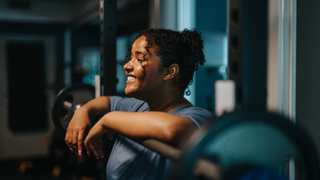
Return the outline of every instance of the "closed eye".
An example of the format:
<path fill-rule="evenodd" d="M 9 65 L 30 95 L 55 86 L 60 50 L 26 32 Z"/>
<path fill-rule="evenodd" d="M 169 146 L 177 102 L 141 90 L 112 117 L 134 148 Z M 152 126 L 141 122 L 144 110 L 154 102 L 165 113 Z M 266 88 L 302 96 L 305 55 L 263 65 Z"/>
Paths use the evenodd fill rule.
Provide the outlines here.
<path fill-rule="evenodd" d="M 141 62 L 145 61 L 145 59 L 136 59 L 140 62 Z"/>

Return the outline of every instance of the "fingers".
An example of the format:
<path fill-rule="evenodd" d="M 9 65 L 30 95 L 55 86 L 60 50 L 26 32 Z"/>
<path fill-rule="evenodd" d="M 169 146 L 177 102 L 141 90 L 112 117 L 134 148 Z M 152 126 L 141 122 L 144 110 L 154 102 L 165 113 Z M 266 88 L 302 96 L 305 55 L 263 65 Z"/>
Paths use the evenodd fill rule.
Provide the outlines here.
<path fill-rule="evenodd" d="M 72 148 L 77 155 L 78 153 L 78 132 L 76 131 L 74 131 L 72 135 Z"/>
<path fill-rule="evenodd" d="M 85 145 L 88 155 L 90 156 L 91 153 L 93 153 L 97 159 L 104 158 L 104 157 L 102 149 L 102 142 L 101 138 L 93 141 L 90 139 L 86 139 L 85 141 Z"/>
<path fill-rule="evenodd" d="M 67 132 L 65 137 L 65 141 L 67 145 L 71 151 L 75 151 L 73 150 L 72 139 L 72 134 L 71 136 L 69 132 Z"/>
<path fill-rule="evenodd" d="M 78 132 L 77 143 L 78 154 L 81 158 L 82 157 L 83 143 L 84 137 L 84 133 L 85 131 L 84 130 L 80 130 L 79 134 Z"/>
<path fill-rule="evenodd" d="M 65 138 L 65 141 L 70 150 L 80 156 L 79 154 L 78 147 L 81 145 L 78 145 L 78 136 L 80 136 L 80 139 L 81 137 L 83 141 L 83 132 L 82 134 L 82 138 L 79 132 L 75 131 L 71 132 L 67 131 Z M 81 146 L 82 147 L 82 143 Z M 82 152 L 82 148 L 81 149 Z"/>
<path fill-rule="evenodd" d="M 92 151 L 97 159 L 102 158 L 104 158 L 102 150 L 101 140 L 100 142 L 98 142 L 90 144 L 90 149 L 91 147 Z"/>
<path fill-rule="evenodd" d="M 65 140 L 66 144 L 70 149 L 71 151 L 71 147 L 69 146 L 68 137 L 69 136 L 68 131 L 65 136 Z"/>
<path fill-rule="evenodd" d="M 85 135 L 91 127 L 91 124 L 90 119 L 86 110 L 81 111 L 80 112 L 78 108 L 74 113 L 74 114 L 68 126 L 65 138 L 65 141 L 70 150 L 74 152 L 81 157 L 82 156 L 83 146 L 83 141 L 85 137 Z"/>

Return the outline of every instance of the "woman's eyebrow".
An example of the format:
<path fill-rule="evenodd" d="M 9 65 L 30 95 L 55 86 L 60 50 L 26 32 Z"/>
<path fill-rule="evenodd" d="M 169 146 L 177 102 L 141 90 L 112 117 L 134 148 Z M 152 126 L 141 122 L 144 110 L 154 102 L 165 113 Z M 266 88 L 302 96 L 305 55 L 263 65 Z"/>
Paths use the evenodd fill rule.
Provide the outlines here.
<path fill-rule="evenodd" d="M 144 55 L 148 55 L 147 54 L 140 51 L 135 51 L 135 54 L 141 55 L 140 54 Z"/>

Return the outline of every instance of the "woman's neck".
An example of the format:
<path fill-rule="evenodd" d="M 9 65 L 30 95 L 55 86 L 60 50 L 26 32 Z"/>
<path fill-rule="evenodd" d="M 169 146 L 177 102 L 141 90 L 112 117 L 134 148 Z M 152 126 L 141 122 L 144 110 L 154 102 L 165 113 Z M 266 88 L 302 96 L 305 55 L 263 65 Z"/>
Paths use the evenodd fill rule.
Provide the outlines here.
<path fill-rule="evenodd" d="M 179 107 L 187 105 L 192 105 L 188 100 L 183 97 L 183 95 L 178 96 L 170 95 L 167 97 L 162 97 L 156 98 L 152 101 L 146 101 L 148 104 L 151 112 L 152 111 L 158 111 L 169 112 Z"/>

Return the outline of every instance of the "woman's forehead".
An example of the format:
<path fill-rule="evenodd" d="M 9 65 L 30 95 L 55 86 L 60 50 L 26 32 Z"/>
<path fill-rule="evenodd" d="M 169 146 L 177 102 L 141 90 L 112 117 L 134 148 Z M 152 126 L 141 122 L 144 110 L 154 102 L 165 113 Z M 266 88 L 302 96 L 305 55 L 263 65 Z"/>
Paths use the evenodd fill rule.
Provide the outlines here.
<path fill-rule="evenodd" d="M 146 36 L 143 35 L 136 39 L 132 46 L 131 53 L 133 54 L 137 54 L 137 55 L 141 54 L 145 55 L 149 54 L 150 55 L 153 53 L 154 49 L 153 47 L 148 47 L 148 51 L 146 48 L 148 46 L 148 42 L 146 40 Z"/>
<path fill-rule="evenodd" d="M 145 48 L 148 44 L 146 40 L 146 37 L 144 36 L 140 36 L 140 37 L 136 39 L 132 46 L 132 49 L 141 50 L 139 51 L 146 50 Z"/>

